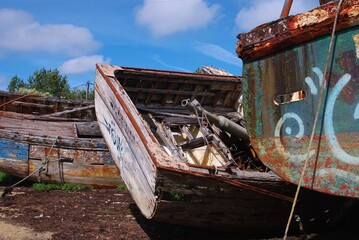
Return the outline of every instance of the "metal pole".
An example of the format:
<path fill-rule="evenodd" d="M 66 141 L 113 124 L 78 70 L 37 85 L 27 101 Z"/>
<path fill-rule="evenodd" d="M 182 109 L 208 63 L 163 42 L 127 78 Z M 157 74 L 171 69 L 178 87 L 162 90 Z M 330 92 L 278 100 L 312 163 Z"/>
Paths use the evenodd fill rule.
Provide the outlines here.
<path fill-rule="evenodd" d="M 89 80 L 87 83 L 86 94 L 86 100 L 88 100 L 89 88 L 90 84 Z"/>
<path fill-rule="evenodd" d="M 199 102 L 195 99 L 191 101 L 188 99 L 182 101 L 181 105 L 191 110 L 195 110 L 199 112 L 200 114 L 204 113 L 207 117 L 209 121 L 215 125 L 223 130 L 228 132 L 232 135 L 237 137 L 248 143 L 250 142 L 248 134 L 245 128 L 226 118 L 222 116 L 218 116 L 214 114 L 207 111 L 200 106 Z"/>
<path fill-rule="evenodd" d="M 284 3 L 280 18 L 283 18 L 288 16 L 293 2 L 293 0 L 285 0 L 285 3 Z"/>

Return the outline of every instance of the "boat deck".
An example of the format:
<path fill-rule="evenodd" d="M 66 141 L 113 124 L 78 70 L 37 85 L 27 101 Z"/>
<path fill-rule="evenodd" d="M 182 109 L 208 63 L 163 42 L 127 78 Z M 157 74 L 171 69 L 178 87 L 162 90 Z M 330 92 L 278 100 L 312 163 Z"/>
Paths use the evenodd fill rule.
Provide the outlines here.
<path fill-rule="evenodd" d="M 75 127 L 74 122 L 67 122 L 61 121 L 63 122 L 51 121 L 44 121 L 32 120 L 33 115 L 27 114 L 23 114 L 11 112 L 0 111 L 0 120 L 1 118 L 0 127 L 1 130 L 7 130 L 21 134 L 43 135 L 57 137 L 55 136 L 68 137 L 76 137 Z"/>

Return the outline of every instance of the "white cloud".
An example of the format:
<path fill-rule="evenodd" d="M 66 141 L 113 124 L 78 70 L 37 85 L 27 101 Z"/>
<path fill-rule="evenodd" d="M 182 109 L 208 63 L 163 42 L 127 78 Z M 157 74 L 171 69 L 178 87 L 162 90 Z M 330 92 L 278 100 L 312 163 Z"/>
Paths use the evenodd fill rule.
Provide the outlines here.
<path fill-rule="evenodd" d="M 236 24 L 240 31 L 248 31 L 264 23 L 279 19 L 284 2 L 283 0 L 270 0 L 272 1 L 264 0 L 251 0 L 249 7 L 245 7 L 240 10 L 237 15 L 235 20 Z M 290 15 L 293 15 L 310 10 L 318 6 L 319 2 L 318 0 L 307 0 L 303 1 L 293 1 L 293 4 L 291 8 Z"/>
<path fill-rule="evenodd" d="M 107 58 L 106 59 L 101 55 L 93 55 L 91 56 L 82 56 L 77 58 L 71 59 L 65 62 L 59 67 L 59 71 L 63 74 L 79 74 L 88 72 L 96 70 L 95 69 L 95 64 L 98 63 L 110 63 L 111 59 Z"/>
<path fill-rule="evenodd" d="M 183 0 L 179 1 L 171 0 L 145 0 L 142 6 L 136 11 L 136 19 L 138 23 L 147 27 L 148 27 L 151 33 L 156 36 L 163 36 L 172 34 L 177 32 L 181 32 L 206 26 L 216 15 L 219 11 L 220 7 L 218 4 L 213 4 L 209 6 L 204 0 Z"/>
<path fill-rule="evenodd" d="M 192 72 L 187 69 L 180 67 L 172 65 L 169 64 L 164 62 L 165 61 L 162 61 L 159 55 L 155 55 L 151 57 L 153 60 L 162 65 L 171 69 L 174 69 L 178 71 L 185 72 Z"/>
<path fill-rule="evenodd" d="M 230 64 L 240 67 L 242 67 L 242 62 L 236 55 L 217 45 L 208 43 L 200 43 L 194 48 L 198 51 L 201 52 L 201 53 L 214 58 L 220 61 Z"/>
<path fill-rule="evenodd" d="M 89 53 L 99 48 L 100 44 L 94 40 L 92 34 L 87 28 L 79 27 L 69 24 L 41 24 L 35 21 L 29 13 L 23 11 L 8 9 L 0 9 L 0 30 L 1 34 L 0 43 L 0 52 L 18 51 L 25 52 L 32 52 L 39 51 L 53 53 L 63 53 L 72 56 L 78 56 Z"/>

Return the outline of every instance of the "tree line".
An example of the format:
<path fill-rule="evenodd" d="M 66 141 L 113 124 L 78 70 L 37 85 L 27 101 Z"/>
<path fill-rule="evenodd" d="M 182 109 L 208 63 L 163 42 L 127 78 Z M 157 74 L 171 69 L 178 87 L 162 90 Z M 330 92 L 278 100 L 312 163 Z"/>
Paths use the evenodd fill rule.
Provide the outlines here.
<path fill-rule="evenodd" d="M 42 95 L 55 97 L 59 98 L 78 99 L 85 99 L 94 100 L 94 89 L 89 87 L 89 82 L 86 89 L 71 89 L 66 75 L 61 75 L 57 69 L 47 69 L 43 68 L 39 70 L 36 70 L 33 74 L 28 77 L 27 81 L 25 81 L 16 75 L 12 77 L 9 84 L 7 89 L 9 92 L 28 93 L 37 93 Z"/>

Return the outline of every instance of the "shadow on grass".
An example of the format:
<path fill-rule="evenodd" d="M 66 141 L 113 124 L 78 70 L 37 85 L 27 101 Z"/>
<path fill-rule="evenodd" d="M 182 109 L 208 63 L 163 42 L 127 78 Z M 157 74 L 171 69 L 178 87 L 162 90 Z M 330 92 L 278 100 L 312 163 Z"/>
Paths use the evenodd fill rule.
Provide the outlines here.
<path fill-rule="evenodd" d="M 11 175 L 1 172 L 0 173 L 0 188 L 3 187 L 8 187 L 13 185 L 17 183 L 23 179 L 24 178 L 21 178 Z M 29 187 L 27 186 L 32 186 L 33 182 L 27 181 L 26 180 L 22 182 L 17 186 L 24 186 Z"/>

